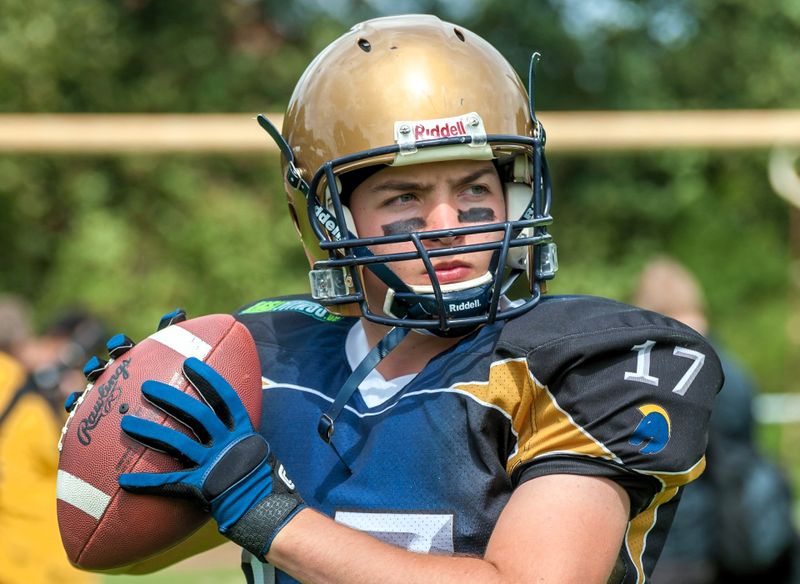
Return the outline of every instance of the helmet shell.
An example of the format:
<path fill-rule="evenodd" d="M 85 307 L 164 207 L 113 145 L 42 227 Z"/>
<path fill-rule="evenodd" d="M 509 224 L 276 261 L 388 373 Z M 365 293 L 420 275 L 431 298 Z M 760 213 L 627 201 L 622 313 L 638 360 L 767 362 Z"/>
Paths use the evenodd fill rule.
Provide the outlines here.
<path fill-rule="evenodd" d="M 333 42 L 310 63 L 295 87 L 284 119 L 282 133 L 292 150 L 297 168 L 307 182 L 328 161 L 343 156 L 395 144 L 395 123 L 399 121 L 442 119 L 474 112 L 480 116 L 487 134 L 533 136 L 533 131 L 526 90 L 514 69 L 494 47 L 477 35 L 463 28 L 428 15 L 404 15 L 370 20 L 357 25 Z M 327 257 L 310 226 L 305 196 L 286 182 L 290 208 L 310 262 Z"/>

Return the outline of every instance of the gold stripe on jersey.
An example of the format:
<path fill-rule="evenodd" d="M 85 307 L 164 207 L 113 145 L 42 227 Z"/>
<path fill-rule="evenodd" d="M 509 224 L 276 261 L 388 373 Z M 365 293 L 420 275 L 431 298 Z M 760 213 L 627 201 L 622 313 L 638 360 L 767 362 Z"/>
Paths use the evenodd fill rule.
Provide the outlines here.
<path fill-rule="evenodd" d="M 491 364 L 488 382 L 471 382 L 455 384 L 453 388 L 470 394 L 480 401 L 494 406 L 502 410 L 511 420 L 513 430 L 517 437 L 517 441 L 520 447 L 508 462 L 506 468 L 510 474 L 511 462 L 518 460 L 521 448 L 531 443 L 534 432 L 533 419 L 533 394 L 532 388 L 535 383 L 531 375 L 525 358 L 518 358 L 495 362 Z"/>
<path fill-rule="evenodd" d="M 544 455 L 560 453 L 568 453 L 572 455 L 586 456 L 618 461 L 617 457 L 601 442 L 592 436 L 558 405 L 555 399 L 546 386 L 540 384 L 531 376 L 534 397 L 533 412 L 535 438 L 521 448 L 519 461 L 514 461 L 514 464 L 525 462 Z"/>
<path fill-rule="evenodd" d="M 617 460 L 609 450 L 574 421 L 569 414 L 559 407 L 548 389 L 536 381 L 529 369 L 525 357 L 496 362 L 491 365 L 488 382 L 456 384 L 455 388 L 469 393 L 481 401 L 489 403 L 503 410 L 511 419 L 513 428 L 518 440 L 518 450 L 508 459 L 506 468 L 509 473 L 519 464 L 547 454 L 566 453 Z"/>
<path fill-rule="evenodd" d="M 705 456 L 693 466 L 683 473 L 648 473 L 661 481 L 664 486 L 661 492 L 656 494 L 650 504 L 646 508 L 630 521 L 626 532 L 624 545 L 637 572 L 636 583 L 645 581 L 645 573 L 643 563 L 643 559 L 646 546 L 647 536 L 656 524 L 658 508 L 675 497 L 680 486 L 692 481 L 701 475 L 705 467 Z"/>

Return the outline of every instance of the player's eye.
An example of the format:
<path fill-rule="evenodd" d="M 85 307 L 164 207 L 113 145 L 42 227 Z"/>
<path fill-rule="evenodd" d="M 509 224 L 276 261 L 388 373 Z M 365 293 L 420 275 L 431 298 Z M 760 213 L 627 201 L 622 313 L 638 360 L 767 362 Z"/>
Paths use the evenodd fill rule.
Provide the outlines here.
<path fill-rule="evenodd" d="M 469 196 L 480 196 L 485 194 L 489 192 L 489 189 L 485 185 L 478 184 L 474 185 L 471 185 L 465 188 L 462 192 Z"/>
<path fill-rule="evenodd" d="M 382 204 L 385 206 L 400 206 L 405 205 L 411 203 L 417 199 L 413 194 L 409 193 L 403 193 L 389 198 Z"/>

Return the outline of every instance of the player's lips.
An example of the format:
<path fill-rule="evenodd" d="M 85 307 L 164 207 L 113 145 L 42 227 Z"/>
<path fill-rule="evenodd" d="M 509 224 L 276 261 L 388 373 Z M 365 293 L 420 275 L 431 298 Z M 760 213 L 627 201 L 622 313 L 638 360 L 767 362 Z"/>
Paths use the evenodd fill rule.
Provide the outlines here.
<path fill-rule="evenodd" d="M 472 267 L 467 263 L 459 261 L 452 261 L 433 265 L 439 283 L 450 283 L 465 280 L 469 278 L 472 270 Z"/>

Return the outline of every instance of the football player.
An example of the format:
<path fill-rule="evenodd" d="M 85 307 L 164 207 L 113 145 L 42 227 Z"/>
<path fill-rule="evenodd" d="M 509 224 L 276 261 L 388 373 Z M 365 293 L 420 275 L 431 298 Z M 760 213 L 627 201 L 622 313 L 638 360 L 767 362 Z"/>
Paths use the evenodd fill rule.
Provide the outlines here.
<path fill-rule="evenodd" d="M 121 475 L 120 485 L 133 492 L 192 497 L 211 510 L 221 532 L 244 548 L 243 566 L 249 582 L 645 582 L 655 565 L 683 486 L 703 472 L 706 431 L 713 400 L 722 380 L 718 358 L 699 333 L 669 318 L 599 297 L 547 296 L 544 289 L 558 267 L 550 232 L 550 179 L 544 155 L 545 134 L 533 108 L 533 66 L 527 91 L 508 62 L 486 41 L 466 29 L 431 16 L 405 15 L 360 23 L 321 52 L 298 81 L 280 132 L 261 115 L 258 120 L 281 148 L 288 205 L 311 264 L 311 296 L 259 300 L 236 312 L 257 342 L 263 369 L 264 399 L 261 426 L 253 429 L 228 383 L 203 363 L 189 358 L 183 371 L 206 400 L 198 402 L 163 384 L 144 385 L 146 397 L 194 429 L 199 441 L 127 415 L 122 428 L 134 439 L 177 456 L 187 467 L 178 473 Z"/>

